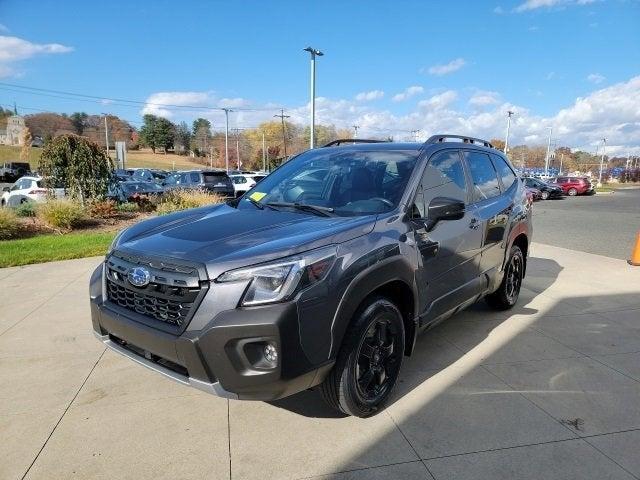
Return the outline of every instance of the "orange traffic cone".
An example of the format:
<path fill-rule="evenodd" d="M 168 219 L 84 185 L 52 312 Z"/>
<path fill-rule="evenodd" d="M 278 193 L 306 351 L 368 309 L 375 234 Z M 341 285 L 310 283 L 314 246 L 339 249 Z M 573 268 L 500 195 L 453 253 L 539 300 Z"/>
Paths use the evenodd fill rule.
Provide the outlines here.
<path fill-rule="evenodd" d="M 631 257 L 628 261 L 629 264 L 635 266 L 640 266 L 640 232 L 638 232 L 636 239 L 635 245 L 632 251 Z"/>

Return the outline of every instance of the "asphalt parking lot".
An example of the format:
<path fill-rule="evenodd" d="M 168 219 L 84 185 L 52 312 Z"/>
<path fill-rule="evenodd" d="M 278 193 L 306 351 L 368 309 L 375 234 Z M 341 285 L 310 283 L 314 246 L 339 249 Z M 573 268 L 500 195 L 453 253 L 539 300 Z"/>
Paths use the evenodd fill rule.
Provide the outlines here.
<path fill-rule="evenodd" d="M 543 478 L 640 479 L 640 462 L 637 452 L 640 435 L 640 269 L 628 266 L 625 261 L 534 243 L 521 300 L 512 312 L 495 313 L 480 303 L 421 336 L 416 354 L 405 362 L 397 390 L 387 409 L 370 419 L 344 418 L 327 409 L 313 391 L 272 403 L 226 401 L 171 382 L 103 348 L 91 333 L 86 283 L 97 258 L 0 269 L 0 439 L 0 479 L 128 478 L 133 479 L 284 479 L 316 477 L 338 479 L 401 478 L 475 478 L 481 479 Z"/>
<path fill-rule="evenodd" d="M 640 229 L 640 188 L 617 189 L 614 194 L 601 194 L 589 196 L 565 197 L 563 199 L 542 201 L 534 203 L 534 239 L 543 243 L 621 259 L 629 258 L 636 234 Z"/>

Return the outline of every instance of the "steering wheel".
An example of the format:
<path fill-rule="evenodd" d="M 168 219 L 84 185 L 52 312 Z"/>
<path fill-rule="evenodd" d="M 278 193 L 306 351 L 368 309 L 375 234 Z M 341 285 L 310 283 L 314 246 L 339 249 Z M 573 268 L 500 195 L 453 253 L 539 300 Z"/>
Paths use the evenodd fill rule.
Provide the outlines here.
<path fill-rule="evenodd" d="M 369 199 L 372 200 L 376 200 L 384 204 L 389 207 L 394 207 L 394 203 L 389 200 L 381 197 L 373 197 Z"/>

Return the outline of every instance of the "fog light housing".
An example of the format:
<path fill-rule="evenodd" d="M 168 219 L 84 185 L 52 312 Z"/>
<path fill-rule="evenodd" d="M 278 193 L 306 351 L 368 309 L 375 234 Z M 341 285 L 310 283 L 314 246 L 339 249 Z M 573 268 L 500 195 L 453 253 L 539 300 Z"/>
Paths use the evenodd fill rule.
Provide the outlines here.
<path fill-rule="evenodd" d="M 278 357 L 278 353 L 276 348 L 274 344 L 269 343 L 265 345 L 264 350 L 264 356 L 267 361 L 274 364 L 277 363 Z"/>

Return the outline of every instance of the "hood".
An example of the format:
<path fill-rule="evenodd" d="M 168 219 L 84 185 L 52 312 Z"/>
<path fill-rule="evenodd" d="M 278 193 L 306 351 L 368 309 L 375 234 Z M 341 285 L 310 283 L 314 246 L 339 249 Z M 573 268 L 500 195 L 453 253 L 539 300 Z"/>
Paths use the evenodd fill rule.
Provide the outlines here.
<path fill-rule="evenodd" d="M 117 249 L 130 253 L 186 260 L 206 264 L 210 278 L 214 278 L 226 270 L 276 259 L 324 246 L 343 242 L 370 232 L 375 224 L 376 216 L 352 217 L 320 217 L 311 214 L 285 211 L 238 209 L 225 205 L 155 218 L 137 225 L 123 235 Z"/>

